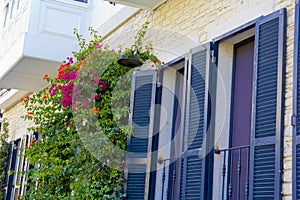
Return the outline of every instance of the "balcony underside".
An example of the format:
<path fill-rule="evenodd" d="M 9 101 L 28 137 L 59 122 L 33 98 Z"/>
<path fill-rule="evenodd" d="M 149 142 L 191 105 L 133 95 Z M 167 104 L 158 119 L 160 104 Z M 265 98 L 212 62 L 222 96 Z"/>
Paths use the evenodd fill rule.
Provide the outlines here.
<path fill-rule="evenodd" d="M 149 10 L 153 10 L 160 6 L 162 4 L 168 0 L 109 0 L 109 1 L 125 5 L 139 8 Z"/>
<path fill-rule="evenodd" d="M 20 90 L 29 91 L 33 92 L 38 91 L 46 86 L 47 82 L 43 80 L 43 76 L 46 72 L 53 77 L 56 76 L 57 70 L 60 63 L 56 62 L 39 59 L 27 57 L 23 57 L 9 72 L 0 79 L 0 88 L 11 88 Z"/>

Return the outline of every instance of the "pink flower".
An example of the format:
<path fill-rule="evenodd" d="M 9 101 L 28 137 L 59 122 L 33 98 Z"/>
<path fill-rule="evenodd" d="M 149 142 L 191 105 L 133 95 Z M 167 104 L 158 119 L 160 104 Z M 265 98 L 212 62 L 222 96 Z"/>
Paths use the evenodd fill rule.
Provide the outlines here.
<path fill-rule="evenodd" d="M 96 48 L 98 49 L 102 48 L 102 44 L 98 44 L 100 43 L 96 44 Z"/>
<path fill-rule="evenodd" d="M 81 94 L 81 90 L 78 90 L 73 93 L 75 94 Z"/>
<path fill-rule="evenodd" d="M 71 57 L 67 57 L 67 59 L 71 65 L 73 62 L 73 58 Z"/>
<path fill-rule="evenodd" d="M 53 83 L 49 89 L 50 96 L 55 96 L 56 93 L 58 88 L 57 89 L 57 85 Z"/>
<path fill-rule="evenodd" d="M 75 80 L 77 77 L 76 70 L 74 70 L 70 73 L 66 73 L 66 74 L 62 76 L 62 79 L 68 81 Z"/>
<path fill-rule="evenodd" d="M 75 110 L 77 109 L 77 105 L 76 104 L 72 104 L 72 109 Z"/>
<path fill-rule="evenodd" d="M 79 97 L 78 96 L 74 96 L 72 97 L 74 101 L 79 101 Z"/>
<path fill-rule="evenodd" d="M 64 107 L 68 107 L 72 101 L 72 97 L 70 96 L 66 95 L 61 99 L 60 103 L 61 102 Z"/>
<path fill-rule="evenodd" d="M 88 100 L 84 99 L 83 102 L 83 108 L 86 108 L 88 104 Z"/>
<path fill-rule="evenodd" d="M 94 81 L 90 84 L 94 87 L 98 86 L 98 82 L 96 81 Z"/>
<path fill-rule="evenodd" d="M 97 99 L 98 98 L 98 94 L 92 94 L 91 97 L 93 99 Z"/>
<path fill-rule="evenodd" d="M 107 89 L 107 83 L 105 81 L 100 80 L 99 79 L 98 86 L 102 86 L 102 90 L 104 93 Z"/>
<path fill-rule="evenodd" d="M 53 83 L 50 88 L 50 90 L 56 87 L 56 84 Z"/>

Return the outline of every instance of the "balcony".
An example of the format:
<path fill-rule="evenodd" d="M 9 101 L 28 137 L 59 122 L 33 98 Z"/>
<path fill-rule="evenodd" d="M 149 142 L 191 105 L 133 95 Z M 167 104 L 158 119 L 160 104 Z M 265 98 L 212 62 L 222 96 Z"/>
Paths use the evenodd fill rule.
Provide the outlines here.
<path fill-rule="evenodd" d="M 91 5 L 90 1 L 84 0 L 27 0 L 23 1 L 19 0 L 6 1 L 6 3 L 0 5 L 4 10 L 4 14 L 0 19 L 0 88 L 9 88 L 26 91 L 37 91 L 45 87 L 46 83 L 41 77 L 46 73 L 55 76 L 56 71 L 60 64 L 66 57 L 71 56 L 71 52 L 77 48 L 77 41 L 73 34 L 73 28 L 77 28 L 81 34 L 86 34 L 91 20 Z"/>
<path fill-rule="evenodd" d="M 108 0 L 111 2 L 117 3 L 133 7 L 135 7 L 148 10 L 153 10 L 160 6 L 162 4 L 166 2 L 168 0 Z"/>
<path fill-rule="evenodd" d="M 222 177 L 222 182 L 220 183 L 221 187 L 221 200 L 230 199 L 249 199 L 249 172 L 250 146 L 247 145 L 225 149 L 219 150 L 215 150 L 215 154 L 223 156 L 223 162 L 219 169 L 221 173 Z"/>

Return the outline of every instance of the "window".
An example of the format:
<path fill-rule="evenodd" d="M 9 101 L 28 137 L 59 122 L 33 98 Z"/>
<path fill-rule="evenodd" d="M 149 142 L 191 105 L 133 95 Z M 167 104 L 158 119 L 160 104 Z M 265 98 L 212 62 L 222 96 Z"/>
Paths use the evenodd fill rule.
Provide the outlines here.
<path fill-rule="evenodd" d="M 76 1 L 84 3 L 88 3 L 88 0 L 73 0 Z"/>
<path fill-rule="evenodd" d="M 5 28 L 7 23 L 9 11 L 9 3 L 6 3 L 6 5 L 4 9 L 4 20 L 3 25 Z"/>
<path fill-rule="evenodd" d="M 229 197 L 232 199 L 247 198 L 252 199 L 261 198 L 280 199 L 281 191 L 282 152 L 284 91 L 285 55 L 283 49 L 285 49 L 285 36 L 286 24 L 285 25 L 286 9 L 281 10 L 248 23 L 248 28 L 243 27 L 237 34 L 236 30 L 230 33 L 224 38 L 218 40 L 219 49 L 218 64 L 220 72 L 224 81 L 218 78 L 218 88 L 224 87 L 224 89 L 218 89 L 217 94 L 223 93 L 223 95 L 217 95 L 216 120 L 216 140 L 219 151 L 214 158 L 214 182 L 222 183 L 222 187 L 214 187 L 214 198 L 225 198 Z M 225 104 L 225 110 L 221 108 L 225 100 L 231 104 Z M 228 170 L 222 173 L 222 164 Z M 224 116 L 226 110 L 232 114 Z M 225 120 L 220 121 L 222 114 Z M 234 59 L 227 59 L 235 55 Z M 240 84 L 244 85 L 240 89 Z M 253 74 L 252 78 L 248 75 Z M 242 119 L 243 123 L 238 121 Z M 245 173 L 237 173 L 242 171 Z M 218 133 L 222 131 L 221 135 Z"/>
<path fill-rule="evenodd" d="M 12 19 L 14 13 L 15 5 L 15 0 L 12 0 L 11 9 L 10 15 L 10 19 Z"/>
<path fill-rule="evenodd" d="M 35 132 L 34 134 L 24 136 L 22 139 L 18 139 L 14 141 L 10 142 L 8 152 L 7 167 L 6 171 L 7 171 L 5 179 L 5 183 L 6 187 L 4 189 L 4 199 L 11 200 L 9 199 L 14 199 L 17 197 L 15 196 L 23 195 L 26 191 L 27 175 L 22 173 L 22 172 L 27 170 L 31 167 L 27 161 L 24 156 L 25 150 L 28 146 L 29 147 L 32 140 L 38 140 L 38 136 Z"/>
<path fill-rule="evenodd" d="M 139 194 L 141 199 L 147 198 L 148 194 L 155 193 L 154 199 L 242 199 L 281 199 L 281 188 L 282 154 L 284 86 L 285 64 L 285 26 L 286 10 L 282 9 L 269 15 L 261 17 L 248 23 L 217 39 L 213 42 L 191 50 L 189 56 L 185 57 L 183 89 L 175 85 L 179 82 L 174 72 L 171 65 L 160 70 L 159 79 L 163 83 L 158 83 L 156 88 L 161 94 L 155 92 L 154 83 L 149 88 L 136 90 L 154 80 L 152 75 L 149 79 L 141 77 L 154 72 L 141 71 L 133 81 L 139 87 L 131 89 L 135 95 L 132 108 L 133 120 L 139 127 L 134 127 L 134 135 L 142 134 L 147 141 L 134 142 L 131 138 L 128 148 L 144 155 L 139 163 L 139 169 L 130 166 L 133 162 L 127 158 L 129 169 L 127 180 L 127 187 L 128 199 L 133 199 Z M 243 113 L 239 108 L 241 89 L 247 88 L 246 102 L 248 102 L 247 112 Z M 150 98 L 161 104 L 160 109 L 151 110 Z M 155 141 L 152 136 L 158 134 L 158 152 L 152 152 Z M 233 83 L 242 84 L 244 72 L 247 76 L 247 82 L 242 88 Z M 242 127 L 238 127 L 239 116 L 245 118 L 245 123 Z M 241 160 L 239 154 L 233 153 L 234 149 L 242 149 L 243 145 L 247 150 L 241 150 Z M 240 163 L 244 174 L 232 174 L 239 169 L 237 168 Z M 180 101 L 183 103 L 181 116 L 176 105 Z M 176 140 L 179 118 L 183 124 Z M 181 89 L 183 95 L 179 101 L 174 97 Z M 156 166 L 155 173 L 149 174 L 149 166 Z M 147 108 L 145 100 L 141 101 L 142 97 L 148 100 Z M 242 133 L 246 140 L 239 139 Z M 247 134 L 240 132 L 247 129 Z M 235 61 L 231 58 L 235 53 Z M 153 183 L 148 180 L 154 180 L 154 188 Z M 247 65 L 245 69 L 239 69 Z M 139 171 L 145 173 L 133 173 Z M 249 62 L 244 63 L 247 58 Z"/>

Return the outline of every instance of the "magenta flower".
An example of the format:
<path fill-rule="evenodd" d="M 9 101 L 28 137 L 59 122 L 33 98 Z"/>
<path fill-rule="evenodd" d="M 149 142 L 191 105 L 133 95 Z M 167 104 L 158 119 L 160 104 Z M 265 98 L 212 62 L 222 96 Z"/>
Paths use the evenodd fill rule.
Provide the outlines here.
<path fill-rule="evenodd" d="M 72 104 L 72 109 L 75 110 L 77 109 L 77 105 L 76 104 Z"/>
<path fill-rule="evenodd" d="M 96 81 L 94 81 L 90 84 L 94 87 L 98 86 L 98 82 Z"/>
<path fill-rule="evenodd" d="M 99 80 L 98 82 L 98 86 L 102 86 L 102 90 L 104 93 L 107 89 L 107 83 L 105 81 Z"/>
<path fill-rule="evenodd" d="M 69 81 L 77 79 L 76 69 L 75 71 L 74 69 L 71 73 L 67 73 L 64 75 L 62 77 L 63 80 Z"/>
<path fill-rule="evenodd" d="M 96 48 L 99 49 L 103 48 L 102 47 L 102 44 L 98 44 L 100 43 L 96 44 Z"/>
<path fill-rule="evenodd" d="M 88 104 L 88 100 L 84 99 L 83 102 L 83 108 L 86 108 Z"/>
<path fill-rule="evenodd" d="M 98 94 L 92 94 L 91 97 L 93 99 L 97 99 L 98 98 Z"/>
<path fill-rule="evenodd" d="M 61 102 L 64 107 L 68 107 L 71 103 L 72 101 L 72 97 L 68 95 L 66 95 L 61 99 L 60 103 Z"/>
<path fill-rule="evenodd" d="M 81 94 L 81 90 L 78 90 L 73 93 L 75 94 Z"/>
<path fill-rule="evenodd" d="M 73 58 L 71 57 L 67 57 L 67 59 L 71 65 L 73 62 Z"/>
<path fill-rule="evenodd" d="M 57 89 L 57 85 L 53 83 L 50 87 L 49 90 L 50 96 L 55 96 Z"/>

